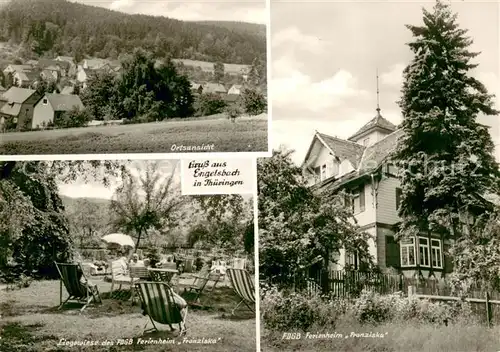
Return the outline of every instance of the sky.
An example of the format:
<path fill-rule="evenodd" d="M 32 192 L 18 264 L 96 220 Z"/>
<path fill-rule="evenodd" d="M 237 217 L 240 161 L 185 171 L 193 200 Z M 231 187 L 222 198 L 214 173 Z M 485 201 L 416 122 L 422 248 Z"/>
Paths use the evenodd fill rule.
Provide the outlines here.
<path fill-rule="evenodd" d="M 422 25 L 422 6 L 431 9 L 434 2 L 401 1 L 353 2 L 320 1 L 285 1 L 271 0 L 271 53 L 272 67 L 270 85 L 272 104 L 272 139 L 273 149 L 282 145 L 295 150 L 294 160 L 298 163 L 302 162 L 315 131 L 346 139 L 376 115 L 377 101 L 377 69 L 379 73 L 380 106 L 382 115 L 396 125 L 402 120 L 396 102 L 399 98 L 402 79 L 402 71 L 412 58 L 412 54 L 406 44 L 412 37 L 405 24 Z M 494 2 L 466 1 L 452 2 L 452 10 L 458 13 L 458 22 L 462 28 L 469 30 L 468 34 L 474 41 L 471 50 L 482 52 L 475 60 L 479 65 L 474 75 L 483 82 L 490 92 L 499 96 L 499 4 Z M 487 117 L 480 121 L 492 127 L 490 131 L 496 143 L 500 143 L 498 117 Z"/>
<path fill-rule="evenodd" d="M 121 178 L 116 178 L 111 180 L 110 185 L 106 186 L 99 182 L 91 178 L 80 177 L 71 183 L 58 183 L 59 193 L 65 196 L 73 198 L 88 198 L 111 199 L 113 196 L 117 187 L 121 186 Z M 176 181 L 180 188 L 180 162 L 177 160 L 163 160 L 158 162 L 160 163 L 161 172 L 165 178 L 169 176 L 174 172 Z M 135 177 L 144 175 L 144 171 L 147 161 L 132 161 L 128 163 L 127 168 Z"/>
<path fill-rule="evenodd" d="M 237 1 L 221 0 L 195 0 L 174 1 L 152 0 L 70 0 L 72 1 L 106 8 L 132 14 L 143 14 L 168 17 L 176 19 L 189 21 L 208 20 L 214 20 L 237 21 L 263 24 L 267 23 L 268 16 L 266 10 L 266 0 L 241 0 Z"/>

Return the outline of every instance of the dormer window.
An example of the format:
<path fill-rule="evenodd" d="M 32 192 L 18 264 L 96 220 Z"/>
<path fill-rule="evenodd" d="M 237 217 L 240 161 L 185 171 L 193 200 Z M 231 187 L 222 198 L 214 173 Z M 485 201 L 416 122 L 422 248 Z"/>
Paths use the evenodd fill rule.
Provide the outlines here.
<path fill-rule="evenodd" d="M 328 176 L 327 173 L 327 166 L 328 165 L 325 164 L 321 165 L 320 177 L 320 181 L 322 181 L 326 180 Z"/>

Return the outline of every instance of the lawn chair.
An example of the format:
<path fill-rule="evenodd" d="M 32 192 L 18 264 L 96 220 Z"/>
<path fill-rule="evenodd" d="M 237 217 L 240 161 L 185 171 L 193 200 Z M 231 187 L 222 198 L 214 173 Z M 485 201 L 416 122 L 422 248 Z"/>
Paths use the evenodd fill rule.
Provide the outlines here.
<path fill-rule="evenodd" d="M 123 265 L 121 260 L 115 260 L 110 263 L 111 273 L 111 281 L 112 281 L 111 285 L 110 294 L 113 295 L 114 289 L 114 285 L 118 283 L 119 287 L 118 290 L 121 291 L 123 285 L 129 285 L 132 292 L 133 284 L 139 280 L 138 278 L 132 278 L 129 274 L 124 271 Z"/>
<path fill-rule="evenodd" d="M 215 288 L 221 277 L 221 273 L 209 272 L 205 273 L 207 274 L 197 275 L 191 275 L 194 279 L 193 283 L 186 288 L 187 292 L 195 292 L 196 294 L 195 298 L 190 302 L 193 303 L 199 301 L 199 298 L 204 291 L 208 292 L 212 292 Z M 214 283 L 211 288 L 207 287 L 207 283 L 212 280 Z"/>
<path fill-rule="evenodd" d="M 149 269 L 144 266 L 140 265 L 131 265 L 130 268 L 130 274 L 131 282 L 133 283 L 139 281 L 148 281 L 148 280 L 150 276 L 148 270 Z M 134 302 L 134 298 L 136 291 L 135 286 L 133 286 L 131 294 L 131 298 L 132 302 Z"/>
<path fill-rule="evenodd" d="M 169 325 L 170 329 L 173 330 L 172 324 L 179 324 L 180 335 L 186 334 L 186 327 L 185 323 L 187 315 L 187 306 L 182 308 L 175 302 L 174 293 L 170 287 L 167 284 L 158 282 L 140 282 L 135 285 L 140 297 L 145 316 L 147 314 L 153 325 L 153 329 L 145 330 L 148 323 L 144 326 L 144 332 L 155 331 L 159 331 L 155 324 L 155 321 L 161 324 Z"/>
<path fill-rule="evenodd" d="M 81 313 L 91 302 L 102 303 L 102 302 L 97 285 L 93 285 L 86 277 L 80 264 L 78 263 L 59 263 L 55 262 L 56 267 L 60 275 L 60 306 L 57 308 L 60 309 L 70 300 L 85 304 L 80 311 Z M 62 298 L 62 285 L 63 283 L 69 295 L 69 296 L 63 303 Z"/>
<path fill-rule="evenodd" d="M 241 269 L 236 269 L 228 268 L 227 272 L 234 290 L 237 295 L 242 299 L 231 312 L 234 315 L 235 310 L 243 303 L 253 312 L 255 310 L 249 305 L 255 303 L 255 291 L 254 280 L 248 272 L 248 271 Z"/>
<path fill-rule="evenodd" d="M 186 258 L 184 266 L 184 272 L 186 273 L 190 273 L 194 271 L 194 258 Z"/>

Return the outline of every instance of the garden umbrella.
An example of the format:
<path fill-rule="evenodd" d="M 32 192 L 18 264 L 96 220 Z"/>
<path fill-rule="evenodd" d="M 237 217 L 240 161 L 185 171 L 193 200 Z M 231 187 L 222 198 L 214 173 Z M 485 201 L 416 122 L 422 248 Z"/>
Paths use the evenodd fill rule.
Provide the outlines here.
<path fill-rule="evenodd" d="M 129 246 L 133 248 L 135 247 L 135 244 L 133 239 L 128 235 L 120 233 L 112 233 L 102 237 L 102 240 L 108 243 L 109 244 L 116 244 L 122 246 Z"/>

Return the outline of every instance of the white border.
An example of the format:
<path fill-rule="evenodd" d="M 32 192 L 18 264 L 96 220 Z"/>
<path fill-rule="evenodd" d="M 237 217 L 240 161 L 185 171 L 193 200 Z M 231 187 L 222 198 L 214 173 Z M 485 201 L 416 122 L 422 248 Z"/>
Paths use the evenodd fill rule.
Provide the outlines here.
<path fill-rule="evenodd" d="M 255 265 L 254 269 L 255 281 L 255 292 L 256 296 L 255 303 L 255 317 L 256 325 L 255 323 L 256 335 L 256 351 L 259 352 L 261 351 L 260 342 L 260 303 L 259 270 L 259 247 L 258 224 L 258 195 L 257 164 L 257 160 L 253 158 L 252 163 L 254 172 L 253 197 L 254 235 L 254 261 Z"/>
<path fill-rule="evenodd" d="M 268 128 L 268 152 L 259 157 L 272 157 L 273 143 L 272 123 L 272 91 L 271 87 L 272 79 L 271 80 L 272 72 L 272 61 L 271 28 L 271 0 L 266 0 L 267 21 L 266 26 L 266 55 L 267 77 L 266 88 L 267 86 L 267 106 Z"/>
<path fill-rule="evenodd" d="M 272 151 L 267 152 L 218 152 L 212 153 L 208 152 L 190 153 L 155 153 L 105 154 L 74 154 L 52 155 L 4 155 L 0 154 L 0 160 L 5 161 L 53 161 L 93 160 L 105 160 L 109 161 L 120 160 L 164 160 L 168 159 L 173 160 L 190 159 L 199 160 L 204 158 L 213 159 L 253 159 L 263 157 L 272 157 Z M 268 131 L 268 141 L 269 139 L 269 129 Z"/>

